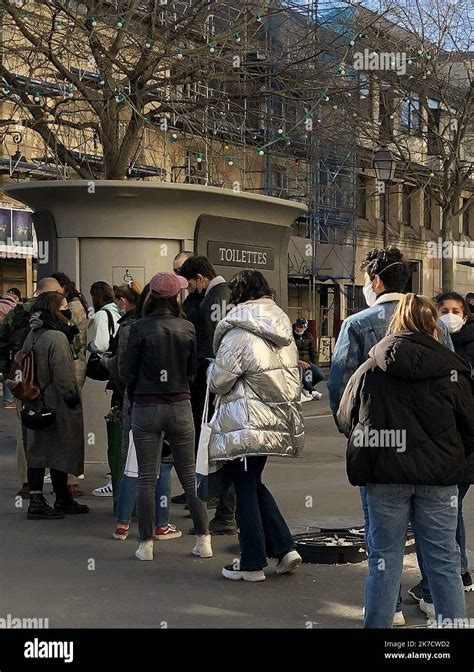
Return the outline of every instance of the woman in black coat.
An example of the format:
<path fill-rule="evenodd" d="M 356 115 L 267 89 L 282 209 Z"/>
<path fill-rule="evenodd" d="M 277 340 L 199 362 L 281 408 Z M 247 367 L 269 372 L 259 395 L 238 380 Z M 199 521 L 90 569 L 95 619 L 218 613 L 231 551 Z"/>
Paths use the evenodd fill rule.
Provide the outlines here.
<path fill-rule="evenodd" d="M 337 418 L 340 429 L 348 437 L 347 470 L 351 485 L 367 485 L 370 523 L 369 575 L 365 593 L 365 627 L 391 627 L 399 588 L 408 523 L 412 524 L 430 585 L 436 613 L 448 619 L 465 618 L 465 609 L 459 550 L 456 540 L 458 485 L 468 478 L 467 456 L 474 452 L 474 403 L 469 366 L 440 343 L 436 308 L 427 298 L 408 293 L 400 302 L 385 338 L 370 351 L 369 358 L 352 376 L 343 395 Z"/>

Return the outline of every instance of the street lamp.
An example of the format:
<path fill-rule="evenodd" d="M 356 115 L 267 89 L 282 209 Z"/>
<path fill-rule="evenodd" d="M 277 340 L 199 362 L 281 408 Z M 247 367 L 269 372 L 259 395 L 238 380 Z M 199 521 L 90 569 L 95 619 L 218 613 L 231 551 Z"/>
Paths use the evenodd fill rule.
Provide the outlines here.
<path fill-rule="evenodd" d="M 383 194 L 384 198 L 383 209 L 384 213 L 383 218 L 383 246 L 385 249 L 388 245 L 389 208 L 389 195 L 387 189 L 387 187 L 394 178 L 396 167 L 396 160 L 391 151 L 386 146 L 382 146 L 375 153 L 373 162 L 378 182 L 384 184 Z"/>

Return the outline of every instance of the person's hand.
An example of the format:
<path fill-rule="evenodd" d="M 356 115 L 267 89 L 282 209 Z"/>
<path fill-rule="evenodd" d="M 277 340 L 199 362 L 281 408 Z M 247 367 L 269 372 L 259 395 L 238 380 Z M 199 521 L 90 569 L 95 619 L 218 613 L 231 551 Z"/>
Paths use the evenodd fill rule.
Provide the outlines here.
<path fill-rule="evenodd" d="M 303 361 L 304 360 L 299 360 L 298 364 L 304 369 L 308 369 L 309 368 L 309 364 L 308 363 Z"/>
<path fill-rule="evenodd" d="M 111 357 L 112 353 L 111 352 L 107 352 L 105 353 L 99 354 L 99 360 L 102 365 L 106 368 L 107 368 L 107 360 Z"/>

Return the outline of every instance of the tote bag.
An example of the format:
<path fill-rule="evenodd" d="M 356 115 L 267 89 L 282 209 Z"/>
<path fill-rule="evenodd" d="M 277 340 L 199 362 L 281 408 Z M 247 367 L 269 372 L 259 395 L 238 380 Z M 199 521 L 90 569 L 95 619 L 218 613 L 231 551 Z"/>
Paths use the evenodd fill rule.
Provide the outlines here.
<path fill-rule="evenodd" d="M 210 393 L 208 384 L 207 386 L 199 441 L 196 462 L 196 495 L 200 500 L 205 502 L 212 498 L 219 497 L 227 488 L 230 482 L 226 477 L 226 471 L 223 467 L 223 463 L 209 464 L 209 447 L 212 430 L 212 422 L 216 416 L 220 401 L 220 397 L 217 398 L 217 402 L 213 416 L 210 421 L 208 420 L 209 410 Z"/>
<path fill-rule="evenodd" d="M 133 436 L 132 430 L 130 430 L 129 435 L 129 445 L 127 457 L 124 469 L 124 475 L 135 478 L 138 478 L 138 465 L 135 446 Z M 164 432 L 162 432 L 160 436 L 161 448 L 162 452 L 164 437 Z M 157 477 L 158 479 L 160 474 L 158 471 Z"/>

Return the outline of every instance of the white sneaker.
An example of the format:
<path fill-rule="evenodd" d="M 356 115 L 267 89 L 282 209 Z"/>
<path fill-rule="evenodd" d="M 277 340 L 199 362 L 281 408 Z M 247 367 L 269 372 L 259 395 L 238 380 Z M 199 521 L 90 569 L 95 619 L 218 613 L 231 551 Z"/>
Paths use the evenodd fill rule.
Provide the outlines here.
<path fill-rule="evenodd" d="M 426 614 L 429 619 L 436 619 L 434 604 L 425 602 L 422 598 L 419 603 L 419 607 L 422 612 Z"/>
<path fill-rule="evenodd" d="M 292 550 L 285 555 L 282 559 L 277 562 L 276 571 L 277 574 L 282 574 L 294 571 L 302 562 L 302 558 L 296 550 Z"/>
<path fill-rule="evenodd" d="M 393 619 L 392 626 L 395 627 L 400 627 L 405 625 L 406 623 L 403 613 L 404 612 L 398 611 L 400 612 L 395 612 Z M 365 616 L 365 606 L 362 611 L 362 614 L 364 618 Z"/>
<path fill-rule="evenodd" d="M 322 398 L 323 394 L 315 390 L 313 390 L 311 394 L 313 400 L 318 400 L 318 401 Z"/>
<path fill-rule="evenodd" d="M 311 392 L 310 391 L 303 388 L 302 390 L 302 394 L 307 398 L 311 398 L 312 396 Z"/>
<path fill-rule="evenodd" d="M 211 543 L 211 533 L 206 535 L 197 535 L 197 540 L 195 545 L 192 550 L 192 554 L 198 556 L 202 558 L 209 558 L 213 557 L 213 553 Z"/>
<path fill-rule="evenodd" d="M 92 495 L 100 497 L 112 497 L 113 495 L 112 482 L 110 481 L 109 483 L 104 486 L 97 488 L 92 491 Z"/>
<path fill-rule="evenodd" d="M 234 565 L 229 565 L 225 566 L 222 570 L 222 574 L 225 578 L 233 580 L 242 580 L 252 582 L 257 582 L 264 581 L 266 578 L 265 574 L 263 570 L 249 571 L 240 571 L 240 561 L 234 563 Z"/>
<path fill-rule="evenodd" d="M 393 627 L 399 627 L 404 626 L 406 622 L 404 617 L 403 612 L 399 611 L 400 612 L 395 612 L 393 620 Z"/>
<path fill-rule="evenodd" d="M 140 542 L 139 547 L 135 553 L 135 557 L 140 560 L 149 561 L 153 560 L 153 543 L 152 539 L 147 541 Z"/>

